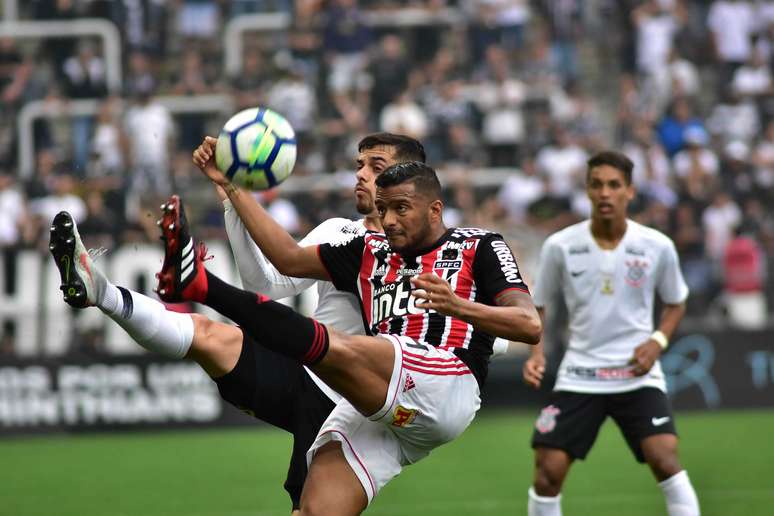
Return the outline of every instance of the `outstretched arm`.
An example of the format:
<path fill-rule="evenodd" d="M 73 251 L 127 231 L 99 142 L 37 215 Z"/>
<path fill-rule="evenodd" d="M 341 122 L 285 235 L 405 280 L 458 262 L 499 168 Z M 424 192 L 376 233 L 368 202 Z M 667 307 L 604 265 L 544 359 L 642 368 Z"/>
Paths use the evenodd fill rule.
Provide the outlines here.
<path fill-rule="evenodd" d="M 255 243 L 282 274 L 289 276 L 330 280 L 328 273 L 317 255 L 317 246 L 302 247 L 262 208 L 250 193 L 238 188 L 216 167 L 214 158 L 217 139 L 206 136 L 204 142 L 193 152 L 193 163 L 214 183 L 222 187 Z"/>

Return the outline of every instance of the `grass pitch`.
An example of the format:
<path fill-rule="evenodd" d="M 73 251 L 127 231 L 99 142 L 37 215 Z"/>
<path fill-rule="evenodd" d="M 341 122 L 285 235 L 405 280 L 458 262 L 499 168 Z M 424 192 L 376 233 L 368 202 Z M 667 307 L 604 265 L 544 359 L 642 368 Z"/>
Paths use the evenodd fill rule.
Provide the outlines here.
<path fill-rule="evenodd" d="M 281 432 L 262 427 L 250 430 L 235 430 L 141 434 L 106 434 L 71 437 L 8 439 L 0 442 L 0 514 L 6 516 L 268 516 L 289 514 L 289 501 L 282 487 L 290 449 L 290 438 Z M 429 458 L 411 467 L 384 489 L 366 514 L 385 516 L 493 516 L 526 514 L 526 492 L 532 476 L 532 453 L 527 444 L 536 413 L 483 413 L 460 439 L 433 452 Z M 697 490 L 704 516 L 761 516 L 774 514 L 774 411 L 678 413 L 682 460 Z M 587 461 L 575 464 L 567 480 L 563 496 L 563 512 L 570 516 L 649 516 L 665 514 L 662 495 L 646 467 L 636 464 L 614 424 L 608 419 Z"/>

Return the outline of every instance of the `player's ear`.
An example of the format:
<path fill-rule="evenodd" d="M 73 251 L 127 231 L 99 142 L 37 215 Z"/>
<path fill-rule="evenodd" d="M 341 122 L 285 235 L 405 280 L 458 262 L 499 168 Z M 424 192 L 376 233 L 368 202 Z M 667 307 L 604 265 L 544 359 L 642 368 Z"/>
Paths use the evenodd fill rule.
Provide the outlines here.
<path fill-rule="evenodd" d="M 443 208 L 443 203 L 440 199 L 436 199 L 429 204 L 429 210 L 430 216 L 432 221 L 438 221 L 442 220 Z"/>

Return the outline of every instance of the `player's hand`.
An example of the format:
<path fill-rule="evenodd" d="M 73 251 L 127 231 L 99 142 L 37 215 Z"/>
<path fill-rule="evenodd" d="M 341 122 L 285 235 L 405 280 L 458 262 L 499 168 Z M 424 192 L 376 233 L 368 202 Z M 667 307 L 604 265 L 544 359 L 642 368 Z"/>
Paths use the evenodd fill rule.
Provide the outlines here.
<path fill-rule="evenodd" d="M 535 389 L 539 389 L 541 385 L 545 370 L 545 356 L 541 353 L 531 355 L 523 365 L 523 378 L 525 383 L 529 386 Z"/>
<path fill-rule="evenodd" d="M 224 186 L 231 183 L 226 177 L 217 167 L 215 163 L 215 152 L 217 139 L 210 136 L 206 136 L 201 145 L 194 150 L 192 158 L 193 162 L 211 181 L 217 185 Z"/>
<path fill-rule="evenodd" d="M 651 339 L 649 339 L 635 348 L 633 357 L 628 363 L 633 366 L 632 371 L 635 376 L 642 376 L 648 373 L 654 365 L 656 360 L 660 357 L 662 349 L 658 342 Z"/>
<path fill-rule="evenodd" d="M 449 283 L 445 280 L 433 273 L 425 273 L 411 278 L 411 283 L 415 290 L 412 291 L 412 295 L 422 301 L 416 303 L 416 306 L 423 309 L 434 310 L 443 315 L 456 316 L 464 301 L 453 292 Z"/>

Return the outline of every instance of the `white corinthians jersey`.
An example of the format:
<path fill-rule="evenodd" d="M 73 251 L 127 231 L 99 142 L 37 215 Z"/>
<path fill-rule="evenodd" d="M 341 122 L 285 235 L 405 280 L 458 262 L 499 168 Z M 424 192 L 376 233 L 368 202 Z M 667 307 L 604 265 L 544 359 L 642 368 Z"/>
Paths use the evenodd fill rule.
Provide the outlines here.
<path fill-rule="evenodd" d="M 624 237 L 614 250 L 603 250 L 597 244 L 590 231 L 590 221 L 586 220 L 551 235 L 545 242 L 541 251 L 540 266 L 533 293 L 534 302 L 537 307 L 550 306 L 560 290 L 566 302 L 569 314 L 569 343 L 560 367 L 554 390 L 590 393 L 624 392 L 644 387 L 654 387 L 667 391 L 664 377 L 659 360 L 647 375 L 637 378 L 628 364 L 636 347 L 647 340 L 653 331 L 654 296 L 656 292 L 665 304 L 679 304 L 687 298 L 688 290 L 680 270 L 678 257 L 672 240 L 659 232 L 628 219 Z"/>
<path fill-rule="evenodd" d="M 224 201 L 226 230 L 245 289 L 255 291 L 274 299 L 280 299 L 296 295 L 316 284 L 318 297 L 317 306 L 312 317 L 320 322 L 348 334 L 366 334 L 358 300 L 353 294 L 337 290 L 331 282 L 312 279 L 304 279 L 285 276 L 279 273 L 255 244 L 243 223 L 229 201 Z M 354 221 L 343 218 L 332 218 L 321 223 L 299 242 L 302 247 L 327 243 L 342 243 L 350 240 L 355 236 L 365 234 L 366 230 L 362 220 Z M 307 372 L 326 395 L 336 403 L 342 397 L 306 368 Z"/>

